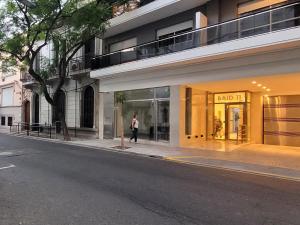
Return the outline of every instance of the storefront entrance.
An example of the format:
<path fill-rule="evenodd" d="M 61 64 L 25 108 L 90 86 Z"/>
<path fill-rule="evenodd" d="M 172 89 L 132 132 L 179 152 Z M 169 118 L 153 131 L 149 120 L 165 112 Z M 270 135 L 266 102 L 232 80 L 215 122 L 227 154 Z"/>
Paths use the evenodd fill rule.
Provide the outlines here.
<path fill-rule="evenodd" d="M 246 94 L 248 92 L 236 92 L 234 93 L 223 93 L 214 95 L 214 138 L 217 140 L 238 140 L 245 141 L 248 139 L 249 121 L 248 113 L 250 106 L 248 98 L 251 96 Z"/>
<path fill-rule="evenodd" d="M 139 128 L 138 135 L 139 139 L 168 142 L 169 140 L 169 132 L 170 126 L 169 122 L 170 108 L 170 91 L 169 87 L 160 87 L 162 88 L 143 89 L 139 90 L 135 90 L 120 92 L 118 93 L 124 95 L 126 99 L 123 105 L 123 110 L 124 130 L 125 136 L 129 138 L 132 134 L 130 127 L 133 115 L 137 115 L 137 118 L 139 122 Z M 121 116 L 118 110 L 116 110 L 115 119 L 115 128 L 116 132 L 115 136 L 120 138 L 120 133 L 121 129 L 120 126 Z"/>

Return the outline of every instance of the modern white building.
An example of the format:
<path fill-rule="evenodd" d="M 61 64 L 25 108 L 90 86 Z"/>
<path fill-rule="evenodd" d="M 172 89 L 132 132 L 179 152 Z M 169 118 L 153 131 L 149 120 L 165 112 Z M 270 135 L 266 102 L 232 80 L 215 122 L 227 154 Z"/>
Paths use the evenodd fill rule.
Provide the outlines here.
<path fill-rule="evenodd" d="M 110 137 L 114 138 L 119 136 L 119 113 L 112 113 L 114 109 L 114 93 L 123 91 L 127 98 L 124 111 L 125 124 L 129 124 L 133 113 L 137 113 L 140 123 L 140 138 L 161 142 L 166 142 L 173 146 L 196 146 L 200 143 L 214 140 L 259 143 L 300 146 L 300 93 L 299 89 L 300 73 L 300 3 L 296 1 L 274 0 L 209 0 L 186 1 L 180 0 L 155 0 L 141 7 L 112 19 L 109 28 L 103 41 L 103 55 L 97 56 L 92 62 L 91 78 L 98 79 L 101 94 L 99 128 L 100 138 Z M 129 127 L 125 125 L 127 136 L 130 132 Z"/>
<path fill-rule="evenodd" d="M 100 139 L 120 137 L 120 113 L 116 106 L 115 98 L 116 92 L 122 92 L 126 99 L 123 111 L 126 137 L 130 135 L 129 125 L 133 114 L 137 114 L 140 124 L 138 137 L 144 141 L 163 143 L 173 146 L 196 146 L 204 142 L 215 141 L 242 142 L 300 146 L 300 2 L 288 0 L 154 0 L 150 1 L 133 1 L 130 10 L 111 19 L 106 33 L 102 40 L 97 39 L 85 46 L 70 66 L 70 81 L 66 84 L 64 98 L 67 122 L 70 127 L 80 127 L 94 130 Z M 41 98 L 39 108 L 39 122 L 52 122 L 51 113 Z"/>

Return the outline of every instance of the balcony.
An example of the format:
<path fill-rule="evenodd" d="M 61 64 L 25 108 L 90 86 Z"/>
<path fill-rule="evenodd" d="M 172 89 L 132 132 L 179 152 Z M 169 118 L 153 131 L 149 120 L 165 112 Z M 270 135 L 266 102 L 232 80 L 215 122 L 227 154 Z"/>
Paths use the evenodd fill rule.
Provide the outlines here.
<path fill-rule="evenodd" d="M 93 58 L 91 64 L 92 70 L 103 69 L 91 73 L 92 78 L 120 73 L 133 70 L 133 63 L 126 67 L 129 62 L 133 62 L 148 59 L 156 57 L 160 57 L 159 63 L 157 59 L 155 65 L 147 60 L 147 65 L 135 64 L 138 69 L 162 65 L 163 62 L 170 63 L 173 60 L 166 58 L 161 57 L 174 53 L 178 53 L 175 60 L 173 56 L 174 61 L 187 61 L 191 57 L 197 55 L 204 57 L 210 54 L 224 54 L 226 50 L 219 47 L 214 49 L 215 52 L 210 53 L 207 47 L 218 44 L 231 43 L 231 47 L 228 51 L 240 51 L 246 48 L 258 48 L 264 45 L 270 45 L 287 41 L 293 37 L 289 34 L 280 35 L 280 32 L 286 32 L 300 27 L 300 3 L 298 2 L 251 15 L 223 23 L 169 37 L 133 47 Z M 261 43 L 257 41 L 251 42 L 249 38 L 258 38 L 259 36 Z M 294 31 L 293 34 L 300 38 L 299 32 Z M 179 52 L 186 53 L 186 56 L 180 56 Z M 124 64 L 124 68 L 115 66 Z M 205 46 L 206 52 L 201 51 Z M 243 44 L 235 42 L 241 40 Z M 265 35 L 278 35 L 273 37 Z"/>
<path fill-rule="evenodd" d="M 200 6 L 204 4 L 210 0 L 194 0 L 196 1 L 188 0 L 144 0 L 137 4 L 136 5 L 132 3 L 131 7 L 122 14 L 122 10 L 119 12 L 115 9 L 116 16 L 110 20 L 104 36 L 105 38 L 113 36 L 142 26 L 146 24 L 154 22 L 180 13 Z M 135 2 L 134 0 L 131 2 Z"/>
<path fill-rule="evenodd" d="M 36 81 L 27 71 L 21 71 L 20 76 L 20 80 L 23 84 L 23 86 L 28 87 L 32 86 L 38 83 Z"/>
<path fill-rule="evenodd" d="M 90 73 L 91 64 L 91 60 L 93 57 L 93 55 L 89 55 L 91 54 L 80 57 L 73 58 L 69 63 L 69 75 L 71 76 L 75 76 L 87 74 L 89 71 Z"/>

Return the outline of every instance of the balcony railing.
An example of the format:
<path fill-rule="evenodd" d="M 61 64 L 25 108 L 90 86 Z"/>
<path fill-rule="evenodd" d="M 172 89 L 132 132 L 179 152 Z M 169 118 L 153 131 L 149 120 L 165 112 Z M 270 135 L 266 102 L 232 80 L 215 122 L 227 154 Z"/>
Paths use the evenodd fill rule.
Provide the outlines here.
<path fill-rule="evenodd" d="M 169 37 L 144 44 L 125 49 L 115 52 L 94 57 L 92 60 L 91 66 L 92 70 L 113 66 L 128 62 L 154 57 L 185 50 L 210 45 L 257 35 L 279 30 L 296 27 L 300 25 L 300 2 L 291 4 L 272 9 L 226 22 L 191 31 Z"/>
<path fill-rule="evenodd" d="M 34 78 L 27 72 L 25 71 L 21 71 L 20 76 L 20 81 L 24 83 L 30 83 L 35 82 Z"/>

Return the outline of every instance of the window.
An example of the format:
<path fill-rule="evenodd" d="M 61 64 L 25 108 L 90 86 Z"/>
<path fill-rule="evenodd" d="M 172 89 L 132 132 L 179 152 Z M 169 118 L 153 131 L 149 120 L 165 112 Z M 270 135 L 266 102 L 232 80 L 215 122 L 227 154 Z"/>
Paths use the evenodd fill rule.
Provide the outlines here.
<path fill-rule="evenodd" d="M 12 126 L 13 121 L 13 117 L 8 117 L 8 126 Z"/>
<path fill-rule="evenodd" d="M 7 119 L 3 116 L 1 118 L 1 125 L 4 126 L 5 126 L 6 122 L 5 120 Z"/>
<path fill-rule="evenodd" d="M 168 49 L 173 51 L 187 49 L 192 43 L 193 38 L 193 34 L 188 32 L 192 31 L 193 27 L 193 21 L 186 21 L 188 22 L 181 23 L 176 25 L 161 29 L 157 31 L 157 38 L 160 40 L 159 45 L 160 50 L 164 51 Z"/>
<path fill-rule="evenodd" d="M 287 0 L 251 0 L 253 1 L 248 1 L 244 3 L 239 4 L 238 11 L 238 12 L 240 15 L 243 14 L 256 11 L 257 10 L 262 10 L 263 8 L 267 8 L 274 5 L 281 3 L 287 2 Z"/>
<path fill-rule="evenodd" d="M 128 39 L 120 42 L 115 43 L 110 45 L 110 52 L 120 51 L 121 50 L 125 50 L 129 48 L 133 47 L 137 45 L 137 38 L 130 38 L 132 39 Z"/>
<path fill-rule="evenodd" d="M 54 107 L 53 110 L 52 120 L 53 122 L 56 126 L 56 132 L 59 133 L 61 132 L 61 125 L 62 121 L 61 120 L 65 119 L 66 103 L 66 96 L 64 92 L 60 90 L 55 98 L 55 102 L 57 102 L 57 105 L 56 110 Z"/>
<path fill-rule="evenodd" d="M 37 94 L 35 94 L 34 99 L 34 120 L 33 118 L 34 123 L 38 124 L 39 122 L 39 110 L 40 106 L 39 101 L 39 95 Z"/>
<path fill-rule="evenodd" d="M 94 122 L 94 91 L 92 87 L 90 86 L 89 86 L 85 89 L 83 97 L 83 127 L 88 128 L 93 128 Z"/>
<path fill-rule="evenodd" d="M 137 44 L 137 40 L 136 38 L 132 38 L 127 40 L 115 43 L 110 45 L 110 52 L 114 52 L 121 51 L 117 53 L 115 53 L 109 56 L 110 64 L 113 65 L 121 63 L 123 63 L 136 60 L 137 57 L 135 47 Z"/>
<path fill-rule="evenodd" d="M 13 104 L 13 94 L 14 90 L 13 87 L 8 87 L 10 88 L 3 88 L 2 91 L 2 106 L 12 106 Z"/>

